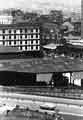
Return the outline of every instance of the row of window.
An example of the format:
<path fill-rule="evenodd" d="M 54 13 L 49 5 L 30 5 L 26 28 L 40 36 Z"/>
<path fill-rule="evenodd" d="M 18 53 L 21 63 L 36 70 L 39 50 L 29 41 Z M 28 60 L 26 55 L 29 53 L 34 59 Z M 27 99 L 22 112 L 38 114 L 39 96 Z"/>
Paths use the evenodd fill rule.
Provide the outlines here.
<path fill-rule="evenodd" d="M 36 33 L 34 32 L 38 33 L 39 31 L 39 29 L 38 28 L 34 29 L 30 29 L 24 28 L 26 29 L 18 29 L 20 30 L 13 29 L 5 30 L 7 29 L 0 30 L 0 34 L 5 34 L 10 33 L 8 34 L 15 33 L 13 34 L 20 33 Z"/>
<path fill-rule="evenodd" d="M 76 54 L 77 53 L 73 53 L 72 52 L 71 57 L 78 58 L 83 58 L 83 54 L 82 53 Z"/>
<path fill-rule="evenodd" d="M 29 44 L 34 45 L 36 45 L 40 43 L 40 41 L 39 40 L 29 41 L 19 41 L 13 40 L 15 41 L 3 41 L 3 45 L 6 45 L 4 44 L 9 45 L 7 44 L 12 45 L 16 45 L 20 44 L 25 45 L 26 44 L 31 45 Z"/>
<path fill-rule="evenodd" d="M 53 39 L 57 39 L 57 37 L 60 37 L 59 34 L 55 34 L 57 35 L 45 35 L 44 34 L 43 39 L 51 39 L 49 38 Z"/>
<path fill-rule="evenodd" d="M 31 39 L 29 38 L 33 39 L 37 38 L 38 40 L 39 36 L 38 34 L 34 35 L 33 34 L 29 35 L 19 35 L 21 36 L 17 35 L 13 35 L 5 36 L 6 35 L 0 36 L 0 39 L 4 39 L 2 40 L 7 39 Z"/>
<path fill-rule="evenodd" d="M 40 46 L 23 46 L 25 47 L 21 46 L 20 45 L 19 50 L 21 50 L 25 51 L 28 50 L 29 51 L 40 50 Z"/>

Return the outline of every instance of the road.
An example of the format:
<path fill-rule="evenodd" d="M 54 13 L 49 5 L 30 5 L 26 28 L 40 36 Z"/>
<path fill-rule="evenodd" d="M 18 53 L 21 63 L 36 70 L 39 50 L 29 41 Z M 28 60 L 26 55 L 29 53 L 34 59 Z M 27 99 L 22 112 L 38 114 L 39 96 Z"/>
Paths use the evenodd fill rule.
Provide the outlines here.
<path fill-rule="evenodd" d="M 0 100 L 3 104 L 4 103 L 11 105 L 16 105 L 16 104 L 21 106 L 23 107 L 27 107 L 25 106 L 32 108 L 32 109 L 39 108 L 40 103 L 41 104 L 48 103 L 53 103 L 57 106 L 55 107 L 60 110 L 60 113 L 64 113 L 74 115 L 83 116 L 83 101 L 81 100 L 66 99 L 62 98 L 54 98 L 41 96 L 31 95 L 27 95 L 12 93 L 7 93 L 9 94 L 1 92 L 0 93 Z"/>

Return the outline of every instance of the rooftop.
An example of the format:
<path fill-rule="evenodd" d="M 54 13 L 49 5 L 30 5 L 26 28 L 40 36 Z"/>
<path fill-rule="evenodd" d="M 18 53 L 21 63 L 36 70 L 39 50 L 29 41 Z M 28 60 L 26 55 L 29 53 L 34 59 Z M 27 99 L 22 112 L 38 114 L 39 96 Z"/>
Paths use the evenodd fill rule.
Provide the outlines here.
<path fill-rule="evenodd" d="M 14 28 L 18 27 L 22 27 L 27 26 L 25 27 L 30 26 L 28 27 L 37 26 L 41 25 L 35 22 L 22 21 L 18 21 L 20 22 L 16 22 L 11 24 L 0 24 L 0 28 L 12 27 L 16 27 Z"/>

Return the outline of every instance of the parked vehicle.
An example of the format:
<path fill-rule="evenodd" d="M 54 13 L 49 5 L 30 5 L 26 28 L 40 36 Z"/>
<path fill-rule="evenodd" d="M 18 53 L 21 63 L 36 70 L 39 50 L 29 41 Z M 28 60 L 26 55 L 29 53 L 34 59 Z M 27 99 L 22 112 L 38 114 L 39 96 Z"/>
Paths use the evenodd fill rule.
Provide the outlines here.
<path fill-rule="evenodd" d="M 59 111 L 60 110 L 56 109 L 56 105 L 51 103 L 46 103 L 41 105 L 40 104 L 40 109 L 38 109 L 42 112 L 46 113 L 51 114 L 59 112 Z"/>
<path fill-rule="evenodd" d="M 57 109 L 55 104 L 51 103 L 46 103 L 42 105 L 40 105 L 40 110 L 38 111 L 48 114 L 52 114 L 50 115 L 54 116 L 55 120 L 64 120 L 63 116 L 59 113 L 59 109 Z"/>

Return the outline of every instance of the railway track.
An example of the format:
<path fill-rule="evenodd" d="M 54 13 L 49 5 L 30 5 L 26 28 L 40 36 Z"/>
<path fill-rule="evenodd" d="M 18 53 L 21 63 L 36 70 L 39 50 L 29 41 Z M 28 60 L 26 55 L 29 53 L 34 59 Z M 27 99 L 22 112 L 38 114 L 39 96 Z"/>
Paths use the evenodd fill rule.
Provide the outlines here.
<path fill-rule="evenodd" d="M 81 99 L 72 99 L 67 97 L 59 96 L 61 97 L 53 96 L 49 96 L 48 94 L 48 96 L 41 94 L 42 95 L 38 94 L 37 95 L 37 91 L 35 92 L 31 91 L 33 92 L 28 91 L 32 89 L 31 88 L 29 89 L 28 90 L 26 86 L 25 88 L 23 87 L 24 88 L 20 87 L 22 88 L 16 87 L 5 87 L 1 86 L 0 89 L 0 101 L 8 103 L 12 105 L 13 103 L 14 105 L 18 104 L 22 106 L 31 105 L 33 110 L 33 106 L 35 106 L 34 108 L 38 107 L 40 104 L 47 103 L 54 103 L 57 107 L 62 113 L 73 114 L 83 116 L 83 100 Z M 33 93 L 35 94 L 32 94 Z"/>

